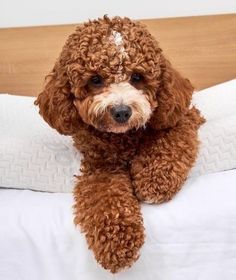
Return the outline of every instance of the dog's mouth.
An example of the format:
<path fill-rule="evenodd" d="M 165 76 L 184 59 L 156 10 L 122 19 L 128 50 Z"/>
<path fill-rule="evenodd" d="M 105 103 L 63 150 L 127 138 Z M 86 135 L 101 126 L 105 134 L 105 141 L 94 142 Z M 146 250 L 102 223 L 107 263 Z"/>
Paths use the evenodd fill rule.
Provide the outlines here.
<path fill-rule="evenodd" d="M 122 124 L 113 124 L 115 123 L 111 124 L 112 123 L 108 124 L 105 124 L 101 122 L 100 123 L 100 124 L 94 127 L 97 129 L 103 132 L 114 133 L 118 134 L 121 133 L 125 133 L 131 129 L 132 129 L 128 123 Z"/>
<path fill-rule="evenodd" d="M 113 127 L 108 127 L 104 130 L 107 132 L 115 133 L 117 134 L 121 133 L 125 133 L 129 130 L 132 129 L 127 125 L 123 125 L 119 126 Z"/>
<path fill-rule="evenodd" d="M 149 118 L 143 118 L 143 116 L 137 111 L 133 108 L 125 105 L 117 105 L 119 106 L 112 107 L 103 114 L 94 118 L 92 123 L 91 124 L 97 129 L 103 132 L 107 132 L 119 134 L 128 132 L 129 130 L 133 130 L 133 129 L 137 130 L 140 128 L 145 128 L 147 122 Z"/>
<path fill-rule="evenodd" d="M 103 132 L 117 133 L 125 133 L 129 131 L 130 130 L 137 130 L 140 128 L 145 128 L 146 124 L 146 122 L 143 122 L 143 120 L 133 117 L 132 116 L 129 120 L 120 122 L 115 121 L 110 115 L 109 118 L 100 119 L 100 120 L 95 123 L 93 123 L 93 126 L 97 129 Z"/>

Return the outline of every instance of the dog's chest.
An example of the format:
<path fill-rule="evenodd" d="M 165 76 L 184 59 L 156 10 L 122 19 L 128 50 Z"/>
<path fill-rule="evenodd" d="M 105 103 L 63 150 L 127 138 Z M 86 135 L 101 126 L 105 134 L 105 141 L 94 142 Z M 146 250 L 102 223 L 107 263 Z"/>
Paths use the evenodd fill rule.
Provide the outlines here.
<path fill-rule="evenodd" d="M 76 148 L 81 151 L 87 159 L 92 159 L 98 161 L 113 163 L 126 162 L 128 163 L 135 155 L 138 151 L 141 137 L 141 133 L 139 131 L 131 132 L 124 134 L 105 133 L 101 133 L 96 131 L 89 131 L 85 130 L 79 132 L 73 137 Z"/>

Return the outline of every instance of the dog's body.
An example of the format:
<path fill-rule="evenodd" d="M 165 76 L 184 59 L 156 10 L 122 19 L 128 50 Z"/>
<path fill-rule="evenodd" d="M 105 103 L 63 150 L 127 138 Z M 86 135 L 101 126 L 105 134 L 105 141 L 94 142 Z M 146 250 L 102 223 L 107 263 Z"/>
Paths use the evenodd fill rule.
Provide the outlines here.
<path fill-rule="evenodd" d="M 75 221 L 86 234 L 87 241 L 99 263 L 105 268 L 115 272 L 124 267 L 130 266 L 138 257 L 139 250 L 144 241 L 144 228 L 138 200 L 150 203 L 159 203 L 170 200 L 182 186 L 196 158 L 198 148 L 197 131 L 203 121 L 197 109 L 190 106 L 193 89 L 189 81 L 183 78 L 164 57 L 156 41 L 143 26 L 128 19 L 115 18 L 111 20 L 105 16 L 104 18 L 85 24 L 70 36 L 49 78 L 44 90 L 39 96 L 36 102 L 40 107 L 40 112 L 49 124 L 63 134 L 72 135 L 76 147 L 83 153 L 82 172 L 74 192 L 75 202 Z"/>

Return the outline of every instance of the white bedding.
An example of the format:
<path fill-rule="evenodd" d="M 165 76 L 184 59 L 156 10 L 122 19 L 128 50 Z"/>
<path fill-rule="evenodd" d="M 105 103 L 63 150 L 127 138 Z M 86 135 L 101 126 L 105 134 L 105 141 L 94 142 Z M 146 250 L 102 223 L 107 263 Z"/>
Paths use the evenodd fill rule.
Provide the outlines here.
<path fill-rule="evenodd" d="M 218 173 L 205 175 L 189 179 L 180 193 L 170 202 L 159 206 L 147 205 L 142 206 L 146 230 L 146 241 L 141 253 L 141 257 L 135 265 L 130 269 L 114 276 L 104 270 L 98 265 L 87 247 L 84 236 L 75 229 L 72 222 L 72 213 L 71 206 L 73 202 L 71 194 L 44 193 L 25 190 L 14 190 L 0 189 L 0 280 L 106 280 L 110 279 L 131 280 L 212 280 L 236 280 L 236 169 Z"/>

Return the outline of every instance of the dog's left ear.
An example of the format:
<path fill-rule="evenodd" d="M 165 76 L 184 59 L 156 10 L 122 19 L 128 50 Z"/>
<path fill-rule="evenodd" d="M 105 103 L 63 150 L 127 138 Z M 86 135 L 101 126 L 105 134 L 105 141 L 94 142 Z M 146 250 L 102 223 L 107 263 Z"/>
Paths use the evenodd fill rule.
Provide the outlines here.
<path fill-rule="evenodd" d="M 161 73 L 159 77 L 160 81 L 160 86 L 156 94 L 157 101 L 158 105 L 153 114 L 150 120 L 150 126 L 155 129 L 162 129 L 175 126 L 179 120 L 185 115 L 189 108 L 192 96 L 193 91 L 194 89 L 189 80 L 184 78 L 174 69 L 169 61 L 162 55 L 161 56 L 160 61 Z"/>
<path fill-rule="evenodd" d="M 52 71 L 46 78 L 46 82 L 43 91 L 40 93 L 35 102 L 35 105 L 39 106 L 39 111 L 45 120 L 52 128 L 56 129 L 59 133 L 67 135 L 73 135 L 79 129 L 80 119 L 77 111 L 73 103 L 74 99 L 74 95 L 71 93 L 71 89 L 66 72 L 57 62 Z"/>

